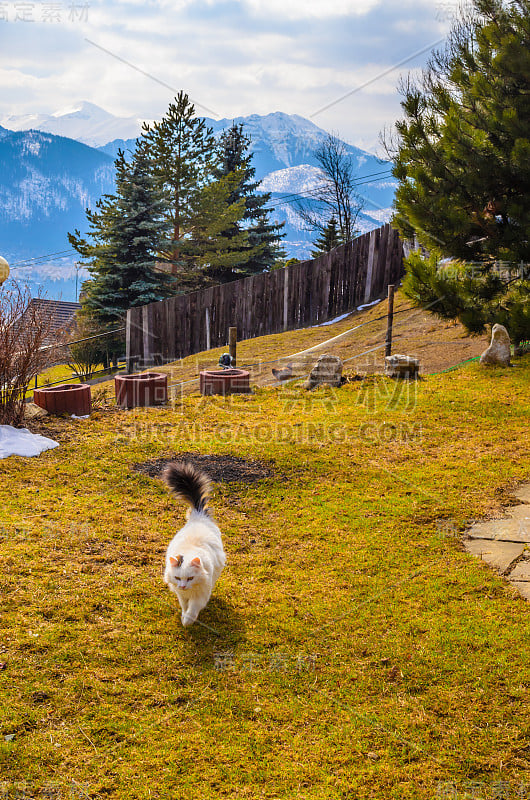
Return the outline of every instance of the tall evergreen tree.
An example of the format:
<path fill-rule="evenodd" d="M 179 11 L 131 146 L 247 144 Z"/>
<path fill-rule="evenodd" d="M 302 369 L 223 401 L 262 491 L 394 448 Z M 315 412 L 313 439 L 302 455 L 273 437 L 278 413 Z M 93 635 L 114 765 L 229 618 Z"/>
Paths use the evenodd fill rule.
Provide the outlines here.
<path fill-rule="evenodd" d="M 526 0 L 474 0 L 471 15 L 456 20 L 445 48 L 435 54 L 418 82 L 407 81 L 402 87 L 404 118 L 396 124 L 396 140 L 386 145 L 394 162 L 394 174 L 400 182 L 396 195 L 394 223 L 405 236 L 415 235 L 421 244 L 434 254 L 430 260 L 409 259 L 407 292 L 419 302 L 435 302 L 432 310 L 458 318 L 473 332 L 482 331 L 487 323 L 503 322 L 517 342 L 530 337 L 530 282 L 526 265 L 530 259 L 530 3 Z M 451 274 L 440 268 L 440 256 L 450 256 L 461 260 Z M 496 259 L 504 262 L 500 267 L 491 263 Z"/>
<path fill-rule="evenodd" d="M 181 91 L 162 120 L 151 125 L 144 124 L 142 133 L 137 142 L 137 154 L 148 159 L 153 176 L 166 203 L 166 215 L 170 225 L 170 235 L 160 249 L 161 257 L 171 265 L 172 272 L 179 278 L 179 290 L 197 288 L 212 280 L 208 270 L 232 268 L 234 261 L 231 251 L 244 249 L 248 236 L 236 226 L 244 214 L 245 207 L 234 194 L 234 186 L 238 179 L 221 172 L 215 137 L 203 119 L 196 116 L 194 106 L 189 100 L 188 95 Z M 229 243 L 224 241 L 223 230 L 237 228 Z"/>
<path fill-rule="evenodd" d="M 402 87 L 404 118 L 396 124 L 396 139 L 386 144 L 394 163 L 394 174 L 400 182 L 396 195 L 394 222 L 404 235 L 415 233 L 422 244 L 429 249 L 437 247 L 443 254 L 465 259 L 497 258 L 530 261 L 530 3 L 526 0 L 474 0 L 472 17 L 456 20 L 445 48 L 434 55 L 419 81 L 406 81 Z"/>
<path fill-rule="evenodd" d="M 68 234 L 69 241 L 85 260 L 92 279 L 84 283 L 82 300 L 83 312 L 104 327 L 113 328 L 123 323 L 126 310 L 130 307 L 145 304 L 162 299 L 174 293 L 174 278 L 155 269 L 160 239 L 164 232 L 164 217 L 165 203 L 155 185 L 146 159 L 140 153 L 130 162 L 126 161 L 123 151 L 119 151 L 115 164 L 116 172 L 116 191 L 114 195 L 105 195 L 97 202 L 95 211 L 86 210 L 90 230 L 85 239 L 78 230 Z"/>
<path fill-rule="evenodd" d="M 278 224 L 269 220 L 270 211 L 267 207 L 270 203 L 271 193 L 259 193 L 260 181 L 255 180 L 255 169 L 252 165 L 252 153 L 248 151 L 252 140 L 244 134 L 243 124 L 234 124 L 220 135 L 218 146 L 219 161 L 216 172 L 219 179 L 225 179 L 231 175 L 238 175 L 229 198 L 230 203 L 244 202 L 244 212 L 242 218 L 225 231 L 225 236 L 231 241 L 233 250 L 240 256 L 232 268 L 218 269 L 213 265 L 208 273 L 220 283 L 249 276 L 271 268 L 277 259 L 285 256 L 280 244 L 281 238 L 286 235 L 282 232 L 285 223 Z M 237 243 L 237 237 L 244 231 L 247 237 L 240 247 Z"/>
<path fill-rule="evenodd" d="M 341 237 L 337 227 L 337 221 L 333 215 L 329 221 L 326 227 L 315 241 L 313 245 L 315 249 L 311 251 L 311 256 L 315 258 L 323 254 L 328 252 L 342 243 Z"/>

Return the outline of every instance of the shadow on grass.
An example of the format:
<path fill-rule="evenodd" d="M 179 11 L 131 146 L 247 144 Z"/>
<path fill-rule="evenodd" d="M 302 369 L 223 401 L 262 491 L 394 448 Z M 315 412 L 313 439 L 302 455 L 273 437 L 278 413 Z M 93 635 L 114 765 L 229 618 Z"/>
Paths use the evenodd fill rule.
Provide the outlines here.
<path fill-rule="evenodd" d="M 220 652 L 225 653 L 231 651 L 246 638 L 242 616 L 225 599 L 214 596 L 201 612 L 197 621 L 189 627 L 182 626 L 180 619 L 180 608 L 177 603 L 173 610 L 176 627 L 175 633 L 187 650 L 186 645 L 190 648 L 188 655 L 193 663 L 202 668 L 215 669 L 216 654 Z"/>
<path fill-rule="evenodd" d="M 200 614 L 197 622 L 185 630 L 189 633 L 191 637 L 198 646 L 202 644 L 208 647 L 223 647 L 234 644 L 244 638 L 244 626 L 242 617 L 225 599 L 214 596 Z"/>

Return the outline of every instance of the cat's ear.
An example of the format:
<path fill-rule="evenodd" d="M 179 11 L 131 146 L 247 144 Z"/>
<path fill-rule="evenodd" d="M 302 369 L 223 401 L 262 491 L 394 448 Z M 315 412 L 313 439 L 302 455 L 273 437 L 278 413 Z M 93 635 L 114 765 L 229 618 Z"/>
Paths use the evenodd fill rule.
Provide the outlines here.
<path fill-rule="evenodd" d="M 201 566 L 201 562 L 199 557 L 198 556 L 194 558 L 193 558 L 191 562 L 190 561 L 191 566 L 195 567 L 199 567 Z"/>
<path fill-rule="evenodd" d="M 172 566 L 176 567 L 180 567 L 182 564 L 183 560 L 183 556 L 178 554 L 176 558 L 172 557 L 169 559 Z"/>

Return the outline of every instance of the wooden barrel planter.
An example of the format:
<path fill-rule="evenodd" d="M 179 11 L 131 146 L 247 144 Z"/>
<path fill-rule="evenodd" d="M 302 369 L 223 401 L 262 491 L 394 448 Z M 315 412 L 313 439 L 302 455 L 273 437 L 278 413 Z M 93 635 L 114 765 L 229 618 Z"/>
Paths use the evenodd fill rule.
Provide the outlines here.
<path fill-rule="evenodd" d="M 45 387 L 34 390 L 33 400 L 35 404 L 44 409 L 51 414 L 60 414 L 64 413 L 73 414 L 77 416 L 84 416 L 90 414 L 91 410 L 91 387 L 87 384 L 60 384 L 56 386 Z"/>
<path fill-rule="evenodd" d="M 250 393 L 250 373 L 244 370 L 233 368 L 221 370 L 206 370 L 200 372 L 200 391 L 202 395 L 227 395 L 235 393 Z"/>
<path fill-rule="evenodd" d="M 167 402 L 168 397 L 167 384 L 167 375 L 162 373 L 147 372 L 143 373 L 135 373 L 128 375 L 115 375 L 115 393 L 117 405 L 122 408 L 144 407 L 163 404 Z"/>

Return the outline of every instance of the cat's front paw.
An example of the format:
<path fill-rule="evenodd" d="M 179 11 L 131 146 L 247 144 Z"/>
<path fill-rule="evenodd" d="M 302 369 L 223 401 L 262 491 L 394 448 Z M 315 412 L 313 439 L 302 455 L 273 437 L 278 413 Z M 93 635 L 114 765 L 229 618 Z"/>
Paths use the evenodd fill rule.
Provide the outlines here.
<path fill-rule="evenodd" d="M 183 613 L 181 618 L 183 626 L 189 626 L 193 624 L 196 620 L 197 619 L 197 615 Z"/>

